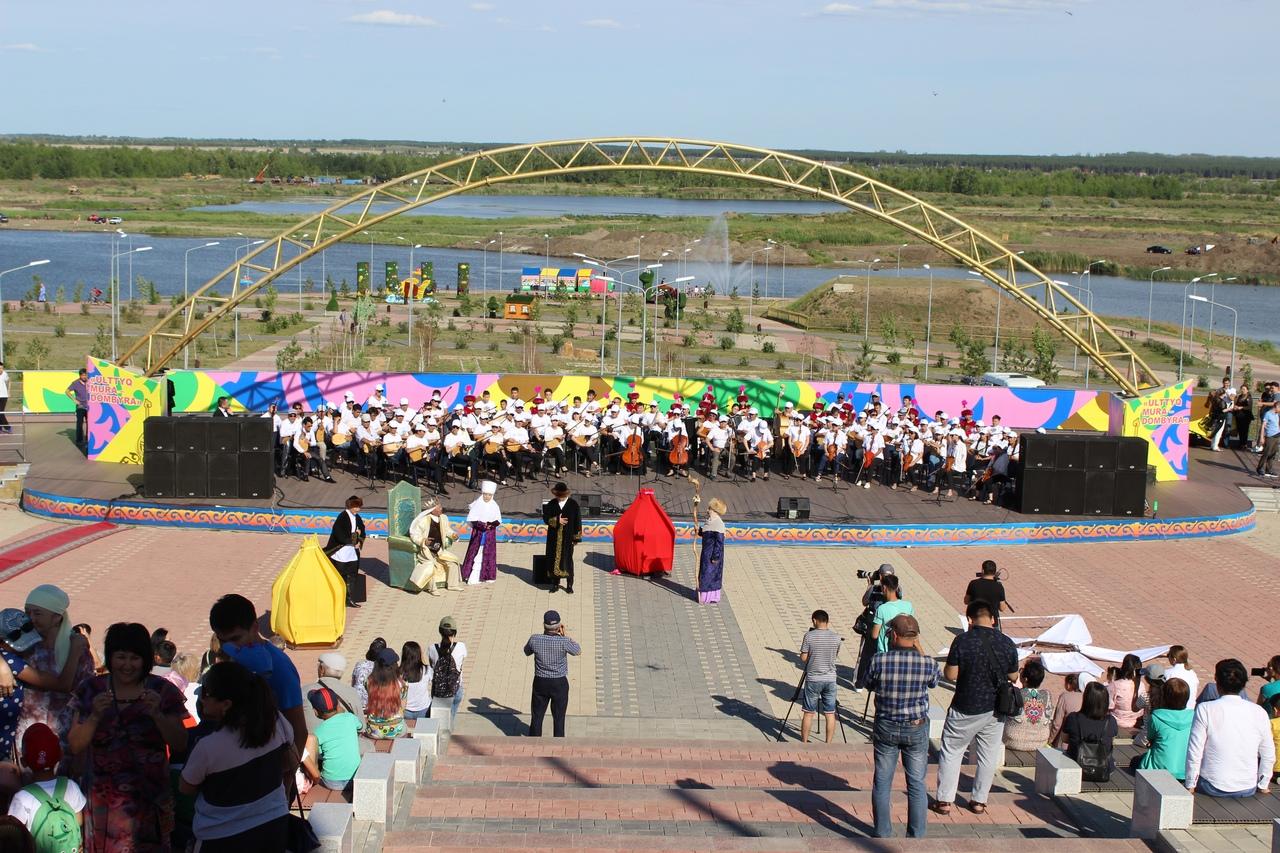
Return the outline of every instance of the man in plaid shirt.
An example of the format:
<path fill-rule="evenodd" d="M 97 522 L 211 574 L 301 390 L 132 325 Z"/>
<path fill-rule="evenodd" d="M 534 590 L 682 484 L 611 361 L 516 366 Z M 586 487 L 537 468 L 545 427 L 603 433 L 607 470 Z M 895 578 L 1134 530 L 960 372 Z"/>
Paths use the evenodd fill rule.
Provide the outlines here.
<path fill-rule="evenodd" d="M 938 685 L 939 671 L 936 662 L 918 651 L 919 624 L 914 616 L 902 613 L 889 622 L 891 637 L 889 650 L 873 657 L 867 676 L 867 685 L 875 694 L 876 713 L 872 738 L 875 760 L 872 798 L 875 836 L 884 838 L 892 835 L 890 797 L 895 767 L 901 753 L 907 784 L 908 808 L 907 837 L 919 838 L 925 837 L 928 803 L 925 782 L 929 741 L 929 689 Z"/>

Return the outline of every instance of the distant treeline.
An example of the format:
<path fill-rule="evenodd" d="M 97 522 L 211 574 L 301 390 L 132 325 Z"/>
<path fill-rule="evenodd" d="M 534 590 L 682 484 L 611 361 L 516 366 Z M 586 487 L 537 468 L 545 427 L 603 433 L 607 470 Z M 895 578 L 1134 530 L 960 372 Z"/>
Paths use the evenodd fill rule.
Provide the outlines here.
<path fill-rule="evenodd" d="M 854 154 L 806 152 L 824 161 L 841 163 L 905 191 L 917 193 L 948 193 L 972 196 L 1097 197 L 1107 198 L 1175 200 L 1197 191 L 1280 196 L 1280 159 L 1132 154 L 1072 158 L 962 155 Z M 268 177 L 326 176 L 388 180 L 458 155 L 458 150 L 425 147 L 378 151 L 327 152 L 297 147 L 262 151 L 241 147 L 201 148 L 186 146 L 143 148 L 123 145 L 86 147 L 19 141 L 0 145 L 0 179 L 168 178 L 213 174 L 231 178 L 252 178 L 266 165 Z M 619 187 L 638 186 L 673 192 L 695 188 L 739 188 L 743 182 L 732 177 L 694 176 L 681 173 L 620 171 L 556 175 L 550 181 Z"/>

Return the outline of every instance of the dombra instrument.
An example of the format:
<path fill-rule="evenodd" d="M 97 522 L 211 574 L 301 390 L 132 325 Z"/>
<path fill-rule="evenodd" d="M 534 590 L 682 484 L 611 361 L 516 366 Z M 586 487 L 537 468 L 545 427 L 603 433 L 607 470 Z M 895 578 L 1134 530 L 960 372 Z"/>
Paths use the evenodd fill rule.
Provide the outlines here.
<path fill-rule="evenodd" d="M 504 449 L 510 453 L 515 453 L 525 449 L 525 446 L 518 441 L 514 440 L 507 440 L 504 445 Z"/>
<path fill-rule="evenodd" d="M 399 451 L 403 445 L 403 441 L 388 435 L 383 441 L 382 450 L 385 455 L 393 455 Z"/>
<path fill-rule="evenodd" d="M 351 435 L 347 433 L 339 432 L 334 432 L 332 438 L 333 443 L 335 447 L 341 447 L 350 443 Z"/>
<path fill-rule="evenodd" d="M 421 461 L 427 453 L 427 447 L 415 447 L 407 452 L 409 461 L 415 463 Z"/>
<path fill-rule="evenodd" d="M 553 450 L 559 448 L 562 443 L 562 438 L 549 438 L 544 441 L 544 448 L 547 450 Z"/>
<path fill-rule="evenodd" d="M 309 451 L 311 444 L 304 432 L 298 436 L 297 444 L 301 451 L 301 452 L 305 453 Z"/>
<path fill-rule="evenodd" d="M 503 447 L 501 436 L 497 434 L 492 434 L 489 438 L 485 440 L 483 448 L 484 453 L 490 455 L 500 453 Z"/>
<path fill-rule="evenodd" d="M 590 436 L 574 435 L 571 439 L 575 445 L 581 448 L 587 448 L 595 446 L 595 436 Z"/>
<path fill-rule="evenodd" d="M 362 452 L 367 455 L 374 453 L 377 445 L 374 441 L 364 440 L 361 443 Z"/>

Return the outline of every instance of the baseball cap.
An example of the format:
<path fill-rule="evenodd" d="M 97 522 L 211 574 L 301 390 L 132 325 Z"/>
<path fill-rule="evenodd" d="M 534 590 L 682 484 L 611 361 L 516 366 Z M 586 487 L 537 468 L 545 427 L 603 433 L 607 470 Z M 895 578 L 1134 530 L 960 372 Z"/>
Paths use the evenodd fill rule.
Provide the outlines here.
<path fill-rule="evenodd" d="M 879 571 L 881 575 L 895 575 L 895 570 L 891 564 L 885 563 L 879 566 Z"/>
<path fill-rule="evenodd" d="M 28 728 L 22 739 L 22 757 L 24 765 L 33 770 L 46 770 L 55 768 L 63 755 L 58 737 L 49 726 L 43 723 L 35 723 Z"/>
<path fill-rule="evenodd" d="M 904 637 L 915 637 L 919 635 L 919 626 L 918 622 L 914 616 L 907 614 L 899 614 L 890 621 L 889 626 L 895 636 Z"/>
<path fill-rule="evenodd" d="M 36 633 L 32 624 L 26 613 L 22 610 L 14 608 L 6 608 L 0 612 L 0 638 L 15 652 L 21 654 L 26 652 L 40 642 L 40 636 Z"/>
<path fill-rule="evenodd" d="M 323 686 L 308 692 L 308 700 L 313 708 L 318 713 L 328 713 L 338 710 L 339 706 L 338 698 L 332 689 Z"/>
<path fill-rule="evenodd" d="M 1165 680 L 1166 674 L 1166 668 L 1161 664 L 1157 663 L 1153 663 L 1145 667 L 1145 674 L 1148 679 L 1152 681 L 1161 681 Z"/>
<path fill-rule="evenodd" d="M 398 657 L 394 650 L 388 648 L 384 648 L 378 653 L 377 662 L 386 665 L 394 665 L 398 663 Z"/>
<path fill-rule="evenodd" d="M 451 614 L 440 619 L 439 630 L 450 630 L 457 631 L 457 621 Z"/>
<path fill-rule="evenodd" d="M 329 670 L 337 672 L 344 672 L 347 666 L 347 660 L 341 653 L 335 652 L 327 652 L 319 656 L 318 662 Z"/>
<path fill-rule="evenodd" d="M 554 628 L 559 626 L 561 622 L 560 614 L 554 610 L 549 610 L 544 613 L 544 628 Z"/>

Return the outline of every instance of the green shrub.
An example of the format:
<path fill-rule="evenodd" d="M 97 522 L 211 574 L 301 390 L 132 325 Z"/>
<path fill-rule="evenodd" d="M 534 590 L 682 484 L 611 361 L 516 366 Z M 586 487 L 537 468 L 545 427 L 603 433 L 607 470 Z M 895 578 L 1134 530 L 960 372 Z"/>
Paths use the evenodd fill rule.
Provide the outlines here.
<path fill-rule="evenodd" d="M 776 352 L 776 346 L 773 342 L 767 341 L 762 344 L 762 352 L 766 354 L 772 354 Z"/>
<path fill-rule="evenodd" d="M 701 365 L 710 365 L 714 363 L 714 360 L 709 353 L 703 353 L 697 358 L 697 363 Z"/>
<path fill-rule="evenodd" d="M 719 339 L 718 344 L 719 348 L 726 351 L 733 348 L 735 342 L 733 338 L 728 336 L 723 336 Z"/>
<path fill-rule="evenodd" d="M 58 338 L 65 338 L 67 333 L 65 322 L 59 319 L 53 327 L 54 336 Z"/>

